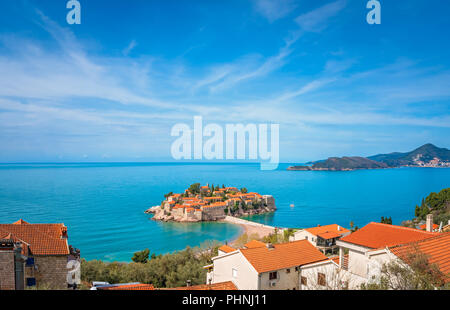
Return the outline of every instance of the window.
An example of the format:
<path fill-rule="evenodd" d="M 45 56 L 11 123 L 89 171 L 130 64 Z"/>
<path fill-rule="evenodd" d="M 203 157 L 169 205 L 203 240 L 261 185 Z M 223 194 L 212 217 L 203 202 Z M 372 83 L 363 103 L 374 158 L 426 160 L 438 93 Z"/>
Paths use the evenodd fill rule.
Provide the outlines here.
<path fill-rule="evenodd" d="M 32 257 L 28 257 L 26 261 L 26 266 L 34 266 L 34 258 Z"/>
<path fill-rule="evenodd" d="M 321 273 L 318 273 L 318 284 L 321 286 L 326 286 L 326 281 L 325 274 Z"/>
<path fill-rule="evenodd" d="M 303 276 L 301 276 L 301 284 L 305 286 L 307 286 L 307 278 Z"/>
<path fill-rule="evenodd" d="M 295 271 L 298 272 L 299 271 L 299 267 L 295 267 Z"/>
<path fill-rule="evenodd" d="M 308 236 L 305 236 L 305 240 L 308 240 Z"/>
<path fill-rule="evenodd" d="M 275 272 L 270 272 L 269 275 L 269 280 L 274 280 L 278 278 L 278 274 L 275 270 Z"/>
<path fill-rule="evenodd" d="M 232 272 L 232 276 L 233 278 L 237 278 L 237 269 L 234 269 L 233 267 Z"/>
<path fill-rule="evenodd" d="M 290 269 L 286 269 L 286 273 L 290 273 Z"/>
<path fill-rule="evenodd" d="M 28 286 L 36 286 L 36 279 L 34 278 L 26 278 L 27 287 Z"/>

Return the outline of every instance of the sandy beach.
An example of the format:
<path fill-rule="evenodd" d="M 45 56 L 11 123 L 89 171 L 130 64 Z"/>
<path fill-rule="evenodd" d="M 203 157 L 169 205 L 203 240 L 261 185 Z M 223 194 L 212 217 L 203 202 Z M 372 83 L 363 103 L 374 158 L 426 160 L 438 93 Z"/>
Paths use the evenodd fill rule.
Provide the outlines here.
<path fill-rule="evenodd" d="M 249 221 L 242 219 L 228 216 L 222 221 L 225 222 L 235 224 L 241 226 L 243 229 L 243 233 L 247 234 L 248 236 L 257 235 L 260 239 L 271 234 L 275 232 L 275 227 L 273 227 L 266 225 L 254 222 Z M 231 243 L 233 243 L 237 240 L 233 240 L 233 242 Z"/>

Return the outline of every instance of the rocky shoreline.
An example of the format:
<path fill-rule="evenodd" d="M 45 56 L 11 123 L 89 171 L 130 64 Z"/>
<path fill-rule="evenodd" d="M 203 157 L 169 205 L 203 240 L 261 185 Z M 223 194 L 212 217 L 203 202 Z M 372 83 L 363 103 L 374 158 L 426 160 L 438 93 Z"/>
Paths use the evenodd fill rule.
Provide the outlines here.
<path fill-rule="evenodd" d="M 153 206 L 143 212 L 149 214 L 153 214 L 152 220 L 166 222 L 172 222 L 189 223 L 202 222 L 202 220 L 195 219 L 191 218 L 179 217 L 173 215 L 169 215 L 165 213 L 161 206 Z M 253 210 L 249 212 L 245 212 L 237 216 L 232 216 L 237 218 L 254 215 L 260 215 L 270 213 L 275 211 L 276 209 L 265 208 L 262 210 Z M 211 222 L 221 221 L 223 219 L 217 219 L 215 220 L 211 220 Z"/>

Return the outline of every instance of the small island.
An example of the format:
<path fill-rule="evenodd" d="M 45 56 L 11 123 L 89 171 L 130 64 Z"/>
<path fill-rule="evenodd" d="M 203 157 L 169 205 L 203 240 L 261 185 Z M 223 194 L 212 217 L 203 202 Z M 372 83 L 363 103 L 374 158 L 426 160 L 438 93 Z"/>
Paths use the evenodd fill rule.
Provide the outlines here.
<path fill-rule="evenodd" d="M 344 157 L 340 158 L 336 157 L 332 157 L 326 160 L 314 163 L 312 166 L 293 166 L 288 168 L 288 170 L 325 171 L 348 171 L 360 169 L 378 169 L 389 168 L 385 163 L 379 162 L 362 157 Z"/>
<path fill-rule="evenodd" d="M 261 195 L 255 192 L 248 192 L 246 188 L 226 187 L 223 184 L 222 187 L 212 185 L 200 186 L 200 183 L 194 183 L 182 193 L 169 193 L 164 195 L 165 199 L 160 205 L 152 207 L 144 212 L 154 214 L 152 219 L 161 221 L 190 222 L 213 221 L 223 220 L 227 216 L 241 217 L 242 216 L 268 213 L 276 210 L 275 202 L 273 196 L 269 195 Z"/>

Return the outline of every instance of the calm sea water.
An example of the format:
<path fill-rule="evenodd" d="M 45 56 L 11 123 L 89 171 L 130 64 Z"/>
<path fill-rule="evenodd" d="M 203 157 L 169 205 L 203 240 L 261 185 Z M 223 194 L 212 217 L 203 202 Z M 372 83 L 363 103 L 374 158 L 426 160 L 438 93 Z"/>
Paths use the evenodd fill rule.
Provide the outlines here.
<path fill-rule="evenodd" d="M 198 245 L 207 240 L 229 241 L 241 234 L 241 228 L 235 225 L 220 223 L 198 223 L 190 224 L 153 222 L 144 212 L 148 207 L 159 204 L 167 192 L 181 192 L 190 184 L 196 182 L 244 187 L 262 194 L 274 195 L 278 209 L 275 214 L 251 217 L 256 221 L 280 227 L 305 227 L 335 223 L 348 227 L 351 220 L 360 227 L 371 221 L 379 221 L 381 216 L 391 216 L 395 225 L 414 216 L 414 206 L 430 193 L 450 186 L 450 169 L 416 168 L 407 168 L 380 170 L 366 170 L 346 172 L 286 171 L 288 164 L 282 164 L 277 171 L 259 171 L 259 164 L 173 164 L 156 163 L 148 164 L 0 164 L 0 223 L 9 223 L 21 218 L 33 223 L 62 222 L 68 226 L 70 244 L 80 249 L 83 257 L 89 260 L 94 259 L 129 261 L 134 252 L 147 248 L 153 253 L 164 253 Z"/>

